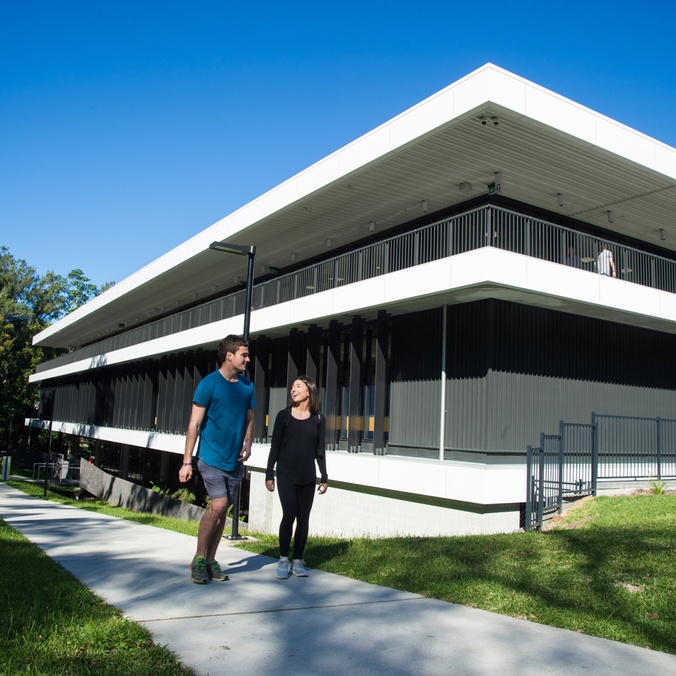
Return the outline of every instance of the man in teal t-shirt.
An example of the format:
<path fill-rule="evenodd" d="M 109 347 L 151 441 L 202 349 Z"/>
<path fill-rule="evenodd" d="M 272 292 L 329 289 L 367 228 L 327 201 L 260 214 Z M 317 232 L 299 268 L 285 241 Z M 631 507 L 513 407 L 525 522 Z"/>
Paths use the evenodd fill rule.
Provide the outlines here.
<path fill-rule="evenodd" d="M 223 376 L 220 369 L 205 377 L 198 385 L 193 398 L 193 404 L 204 409 L 204 417 L 201 424 L 199 446 L 197 456 L 200 461 L 231 473 L 241 467 L 240 457 L 247 423 L 248 410 L 255 407 L 255 398 L 253 384 L 241 374 L 237 374 L 237 380 L 230 380 Z"/>
<path fill-rule="evenodd" d="M 216 551 L 224 529 L 228 506 L 235 501 L 241 480 L 244 462 L 250 455 L 253 436 L 253 413 L 256 403 L 253 384 L 243 375 L 249 362 L 248 343 L 242 336 L 229 335 L 219 343 L 218 352 L 221 368 L 207 376 L 198 384 L 194 395 L 191 416 L 187 431 L 183 463 L 179 473 L 179 480 L 186 483 L 192 476 L 192 455 L 199 435 L 198 466 L 209 496 L 209 505 L 200 523 L 196 554 L 191 564 L 191 577 L 194 582 L 204 584 L 210 580 L 223 581 L 228 579 L 215 559 Z"/>

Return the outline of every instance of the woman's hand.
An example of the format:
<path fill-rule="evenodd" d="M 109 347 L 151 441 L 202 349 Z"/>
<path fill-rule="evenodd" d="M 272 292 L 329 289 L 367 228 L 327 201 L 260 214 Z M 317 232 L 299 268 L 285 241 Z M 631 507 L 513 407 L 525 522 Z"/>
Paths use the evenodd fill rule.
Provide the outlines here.
<path fill-rule="evenodd" d="M 273 492 L 274 492 L 275 488 L 275 481 L 273 480 L 266 480 L 265 484 L 268 491 Z"/>
<path fill-rule="evenodd" d="M 328 485 L 327 483 L 320 483 L 318 488 L 318 492 L 319 494 L 323 494 L 327 491 Z"/>

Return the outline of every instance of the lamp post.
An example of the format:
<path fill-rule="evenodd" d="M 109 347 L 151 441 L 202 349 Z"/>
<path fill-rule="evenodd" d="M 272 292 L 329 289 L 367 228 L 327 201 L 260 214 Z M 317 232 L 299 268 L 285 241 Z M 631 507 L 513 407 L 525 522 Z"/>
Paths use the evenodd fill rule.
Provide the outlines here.
<path fill-rule="evenodd" d="M 43 391 L 43 416 L 45 415 L 49 418 L 48 439 L 48 444 L 45 461 L 45 473 L 43 491 L 43 497 L 46 498 L 48 493 L 49 481 L 49 468 L 51 456 L 52 442 L 52 435 L 54 412 L 54 406 L 55 388 L 50 388 Z"/>
<path fill-rule="evenodd" d="M 49 468 L 51 456 L 52 438 L 52 428 L 53 422 L 50 414 L 50 418 L 48 431 L 49 435 L 48 442 L 48 446 L 46 454 L 45 465 L 45 473 L 43 491 L 43 498 L 47 498 L 49 483 Z"/>
<path fill-rule="evenodd" d="M 253 293 L 253 288 L 256 247 L 252 245 L 248 246 L 229 243 L 222 241 L 214 241 L 209 247 L 210 249 L 227 253 L 238 255 L 244 255 L 248 256 L 247 278 L 246 283 L 244 317 L 243 337 L 248 343 L 250 332 L 250 321 Z M 227 538 L 233 540 L 237 540 L 246 539 L 239 532 L 238 526 L 239 522 L 241 487 L 237 494 L 237 497 L 233 506 L 232 525 L 232 532 Z"/>

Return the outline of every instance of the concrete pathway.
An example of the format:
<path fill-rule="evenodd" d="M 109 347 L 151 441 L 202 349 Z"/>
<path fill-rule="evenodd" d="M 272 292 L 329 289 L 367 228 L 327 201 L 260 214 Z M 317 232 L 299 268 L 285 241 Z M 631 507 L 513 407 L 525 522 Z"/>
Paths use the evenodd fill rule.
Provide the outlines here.
<path fill-rule="evenodd" d="M 30 497 L 0 482 L 0 517 L 62 565 L 104 600 L 120 609 L 127 617 L 147 627 L 158 644 L 165 645 L 201 675 L 287 673 L 297 675 L 335 673 L 433 676 L 438 674 L 518 676 L 560 674 L 611 675 L 676 674 L 676 656 L 653 651 L 439 601 L 314 570 L 307 577 L 276 580 L 276 560 L 232 547 L 225 539 L 217 557 L 230 576 L 230 582 L 199 585 L 190 582 L 188 564 L 194 554 L 196 538 Z"/>

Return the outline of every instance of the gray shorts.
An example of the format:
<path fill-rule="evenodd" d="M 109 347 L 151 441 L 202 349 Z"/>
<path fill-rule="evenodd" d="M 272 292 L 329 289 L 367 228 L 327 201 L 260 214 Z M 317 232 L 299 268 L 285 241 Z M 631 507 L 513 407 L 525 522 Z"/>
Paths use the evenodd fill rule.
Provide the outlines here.
<path fill-rule="evenodd" d="M 243 463 L 238 463 L 238 467 L 230 473 L 205 463 L 198 459 L 197 466 L 205 485 L 208 495 L 211 500 L 227 498 L 229 504 L 233 504 L 237 496 L 243 472 Z"/>

